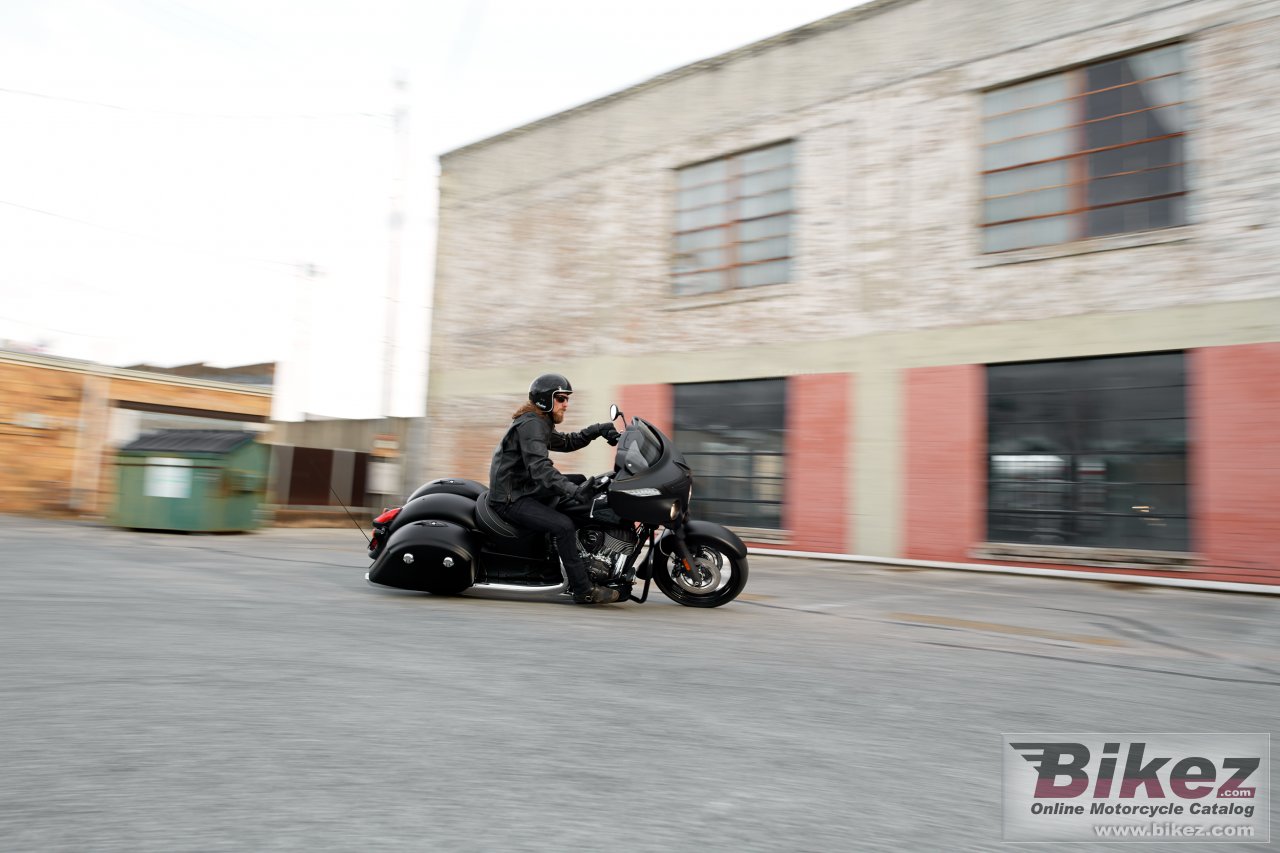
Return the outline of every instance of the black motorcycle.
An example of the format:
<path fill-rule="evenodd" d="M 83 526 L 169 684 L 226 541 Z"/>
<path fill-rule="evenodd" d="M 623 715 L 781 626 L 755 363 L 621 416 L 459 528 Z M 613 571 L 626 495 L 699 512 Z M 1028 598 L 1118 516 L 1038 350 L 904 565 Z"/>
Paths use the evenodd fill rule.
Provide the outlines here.
<path fill-rule="evenodd" d="M 722 525 L 690 519 L 693 474 L 669 438 L 647 421 L 636 417 L 624 428 L 617 443 L 613 472 L 592 477 L 592 493 L 585 503 L 561 502 L 556 508 L 575 519 L 578 549 L 595 584 L 619 590 L 622 601 L 646 602 L 652 581 L 672 600 L 691 607 L 716 607 L 732 601 L 744 588 L 748 576 L 747 549 L 739 537 Z M 400 507 L 388 510 L 374 520 L 369 552 L 374 562 L 365 578 L 374 585 L 453 596 L 474 588 L 545 596 L 569 593 L 554 544 L 548 534 L 518 529 L 499 517 L 488 504 L 486 487 L 472 480 L 444 478 L 425 483 Z M 611 420 L 627 422 L 616 406 L 611 406 Z M 641 596 L 632 594 L 638 580 L 644 580 Z"/>

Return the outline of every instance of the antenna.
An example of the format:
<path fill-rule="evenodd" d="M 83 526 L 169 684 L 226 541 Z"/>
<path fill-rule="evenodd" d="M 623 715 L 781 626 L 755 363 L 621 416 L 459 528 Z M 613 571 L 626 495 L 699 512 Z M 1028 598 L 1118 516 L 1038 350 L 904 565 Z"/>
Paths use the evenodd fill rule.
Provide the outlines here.
<path fill-rule="evenodd" d="M 335 490 L 331 484 L 330 487 L 330 491 L 337 500 L 353 523 L 362 534 L 368 544 L 370 541 L 369 536 L 366 534 L 361 526 L 351 513 Z"/>

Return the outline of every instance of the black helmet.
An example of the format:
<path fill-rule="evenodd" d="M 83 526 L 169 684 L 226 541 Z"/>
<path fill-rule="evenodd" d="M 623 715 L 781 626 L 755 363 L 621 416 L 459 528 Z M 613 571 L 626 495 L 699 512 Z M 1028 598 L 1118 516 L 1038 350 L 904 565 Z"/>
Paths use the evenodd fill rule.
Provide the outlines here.
<path fill-rule="evenodd" d="M 539 376 L 531 383 L 528 394 L 529 400 L 540 410 L 544 412 L 551 412 L 553 407 L 553 395 L 557 393 L 573 394 L 571 385 L 566 377 L 560 374 L 548 373 Z"/>

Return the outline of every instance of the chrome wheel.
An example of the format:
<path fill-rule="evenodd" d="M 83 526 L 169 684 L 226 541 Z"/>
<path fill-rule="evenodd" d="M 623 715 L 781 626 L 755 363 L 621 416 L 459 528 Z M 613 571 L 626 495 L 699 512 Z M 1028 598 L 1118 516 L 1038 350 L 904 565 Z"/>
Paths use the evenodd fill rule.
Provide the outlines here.
<path fill-rule="evenodd" d="M 687 542 L 693 569 L 692 573 L 685 570 L 678 557 L 660 553 L 654 554 L 653 579 L 664 594 L 674 601 L 685 606 L 711 608 L 723 605 L 737 597 L 746 584 L 748 569 L 746 557 L 738 558 L 723 550 L 718 543 L 708 538 L 689 536 Z"/>
<path fill-rule="evenodd" d="M 694 572 L 692 576 L 680 566 L 678 560 L 672 560 L 670 564 L 672 578 L 681 589 L 692 595 L 707 595 L 715 592 L 722 587 L 722 569 L 724 565 L 724 559 L 720 552 L 709 546 L 704 545 L 691 551 Z"/>

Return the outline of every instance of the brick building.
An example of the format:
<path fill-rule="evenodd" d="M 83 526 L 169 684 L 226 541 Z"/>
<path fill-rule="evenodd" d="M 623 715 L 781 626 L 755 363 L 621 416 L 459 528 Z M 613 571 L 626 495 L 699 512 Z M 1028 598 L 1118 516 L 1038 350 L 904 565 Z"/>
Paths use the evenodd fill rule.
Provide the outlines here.
<path fill-rule="evenodd" d="M 271 407 L 271 386 L 251 386 L 107 366 L 70 359 L 0 351 L 0 512 L 101 516 L 108 512 L 115 497 L 115 450 L 148 430 L 165 428 L 266 430 Z"/>
<path fill-rule="evenodd" d="M 443 155 L 429 402 L 429 475 L 486 476 L 488 455 L 532 375 L 551 368 L 571 376 L 577 390 L 571 423 L 601 421 L 611 400 L 672 430 L 698 475 L 698 510 L 777 547 L 800 551 L 1280 583 L 1280 103 L 1273 98 L 1280 16 L 1277 0 L 1085 0 L 1067 4 L 1042 0 L 878 0 Z M 569 471 L 607 468 L 607 447 L 564 458 Z"/>

